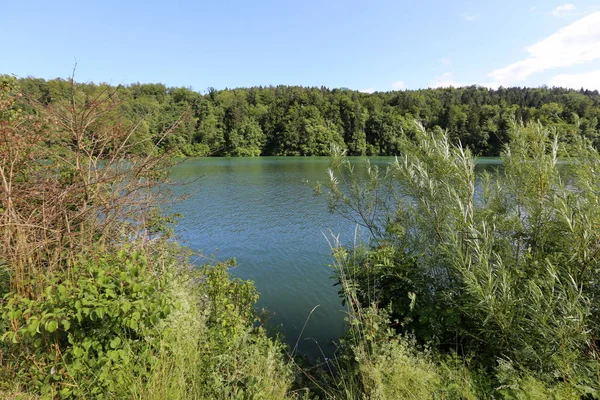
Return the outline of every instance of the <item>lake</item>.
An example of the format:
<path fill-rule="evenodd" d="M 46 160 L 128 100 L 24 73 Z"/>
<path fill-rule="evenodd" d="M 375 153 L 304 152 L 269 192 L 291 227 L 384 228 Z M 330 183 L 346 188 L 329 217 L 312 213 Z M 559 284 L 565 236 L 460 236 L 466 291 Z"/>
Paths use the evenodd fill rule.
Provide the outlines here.
<path fill-rule="evenodd" d="M 324 354 L 330 358 L 334 349 L 332 342 L 340 337 L 344 329 L 344 308 L 334 286 L 331 251 L 325 236 L 332 232 L 339 236 L 343 244 L 352 244 L 355 232 L 354 224 L 328 212 L 326 197 L 314 197 L 311 185 L 305 182 L 327 181 L 328 157 L 263 157 L 259 158 L 191 158 L 172 168 L 171 179 L 175 182 L 193 182 L 173 188 L 176 195 L 186 193 L 190 196 L 171 207 L 171 211 L 182 213 L 183 217 L 176 228 L 177 237 L 183 245 L 208 256 L 213 255 L 219 260 L 235 257 L 239 265 L 230 271 L 235 277 L 253 280 L 261 296 L 257 306 L 267 308 L 272 316 L 269 321 L 269 327 L 278 327 L 292 347 L 299 342 L 299 352 L 311 358 Z M 481 167 L 498 164 L 497 158 L 480 161 Z M 392 161 L 392 157 L 371 158 L 376 164 Z M 299 334 L 305 324 L 304 333 L 298 342 Z M 307 322 L 307 317 L 315 306 L 317 306 Z"/>

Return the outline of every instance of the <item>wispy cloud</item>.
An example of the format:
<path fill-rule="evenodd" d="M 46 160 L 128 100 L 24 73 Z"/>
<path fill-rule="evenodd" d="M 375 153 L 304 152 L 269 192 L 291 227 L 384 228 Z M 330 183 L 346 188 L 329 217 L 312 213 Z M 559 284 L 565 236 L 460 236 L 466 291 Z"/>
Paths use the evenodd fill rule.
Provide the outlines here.
<path fill-rule="evenodd" d="M 572 11 L 576 8 L 574 4 L 570 3 L 566 3 L 564 4 L 559 6 L 552 10 L 550 13 L 555 16 L 560 17 L 570 15 Z"/>
<path fill-rule="evenodd" d="M 451 59 L 447 57 L 444 57 L 439 60 L 441 64 L 441 65 L 446 66 L 450 65 L 451 63 Z"/>
<path fill-rule="evenodd" d="M 600 12 L 595 12 L 580 19 L 563 28 L 546 38 L 526 48 L 529 57 L 491 72 L 489 76 L 493 81 L 492 85 L 498 85 L 509 86 L 516 82 L 522 82 L 532 75 L 551 69 L 562 68 L 585 63 L 600 59 Z"/>
<path fill-rule="evenodd" d="M 360 92 L 365 93 L 371 94 L 375 92 L 377 90 L 373 88 L 366 88 L 368 89 L 364 89 L 360 90 Z"/>
<path fill-rule="evenodd" d="M 560 74 L 553 77 L 549 82 L 551 86 L 558 86 L 562 87 L 578 89 L 582 88 L 594 90 L 600 90 L 600 70 L 595 70 L 587 72 L 571 74 Z"/>
<path fill-rule="evenodd" d="M 400 80 L 399 80 L 397 81 L 396 81 L 391 84 L 391 88 L 395 90 L 399 90 L 404 89 L 406 88 L 406 84 L 404 81 Z"/>
<path fill-rule="evenodd" d="M 474 21 L 479 19 L 481 17 L 477 14 L 476 14 L 465 12 L 466 13 L 462 13 L 461 16 L 463 19 L 464 20 L 469 22 Z"/>
<path fill-rule="evenodd" d="M 456 81 L 452 72 L 447 72 L 443 74 L 432 79 L 429 84 L 429 87 L 434 88 L 452 87 L 456 87 L 467 86 L 466 84 Z"/>

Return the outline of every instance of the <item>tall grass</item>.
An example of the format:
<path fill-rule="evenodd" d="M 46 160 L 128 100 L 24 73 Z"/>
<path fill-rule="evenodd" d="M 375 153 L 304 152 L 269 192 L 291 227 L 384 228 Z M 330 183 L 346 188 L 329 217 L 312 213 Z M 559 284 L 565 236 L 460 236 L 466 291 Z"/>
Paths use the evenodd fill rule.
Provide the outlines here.
<path fill-rule="evenodd" d="M 443 132 L 427 132 L 421 126 L 415 138 L 400 140 L 401 155 L 383 171 L 369 166 L 361 176 L 343 155 L 334 156 L 327 186 L 330 208 L 364 225 L 372 235 L 372 243 L 348 249 L 335 245 L 338 279 L 350 311 L 350 332 L 364 392 L 375 398 L 432 398 L 450 396 L 445 390 L 458 387 L 458 398 L 478 398 L 487 396 L 576 398 L 598 395 L 600 386 L 597 358 L 598 314 L 599 231 L 600 221 L 598 168 L 600 155 L 585 138 L 575 138 L 568 144 L 559 143 L 554 133 L 537 124 L 525 125 L 514 123 L 509 143 L 503 153 L 503 166 L 494 174 L 475 175 L 475 160 L 470 152 L 451 142 Z M 422 380 L 414 384 L 410 371 L 401 367 L 407 349 L 421 349 L 407 358 Z M 407 382 L 406 392 L 399 391 L 395 378 Z M 446 357 L 459 361 L 460 368 L 449 368 Z M 379 360 L 384 359 L 399 367 L 388 370 Z M 432 375 L 423 370 L 425 364 L 431 366 Z M 418 392 L 421 383 L 429 392 Z"/>

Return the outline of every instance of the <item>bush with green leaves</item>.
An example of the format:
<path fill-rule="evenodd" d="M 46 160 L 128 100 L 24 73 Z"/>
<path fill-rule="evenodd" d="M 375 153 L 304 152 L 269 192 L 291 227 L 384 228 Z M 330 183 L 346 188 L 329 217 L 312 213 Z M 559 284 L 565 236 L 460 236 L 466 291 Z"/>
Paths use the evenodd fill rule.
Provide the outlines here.
<path fill-rule="evenodd" d="M 196 345 L 200 354 L 198 367 L 203 373 L 201 377 L 202 398 L 269 399 L 285 399 L 291 387 L 293 378 L 291 365 L 285 354 L 285 347 L 277 338 L 273 339 L 268 336 L 254 306 L 258 298 L 258 294 L 252 282 L 229 278 L 226 268 L 229 264 L 217 264 L 216 266 L 206 265 L 199 272 L 203 280 L 197 288 L 209 301 L 206 307 L 207 315 L 206 324 L 208 328 L 203 336 L 198 336 Z"/>
<path fill-rule="evenodd" d="M 600 225 L 600 154 L 586 139 L 574 137 L 570 144 L 560 144 L 553 133 L 537 124 L 523 125 L 515 123 L 502 157 L 502 164 L 495 173 L 475 174 L 475 159 L 469 151 L 453 144 L 443 132 L 428 132 L 422 127 L 414 138 L 403 138 L 399 143 L 401 154 L 386 170 L 369 165 L 364 174 L 357 174 L 349 161 L 342 156 L 334 157 L 327 188 L 331 208 L 367 227 L 373 238 L 369 245 L 358 245 L 351 251 L 338 253 L 338 275 L 345 293 L 353 292 L 362 308 L 375 303 L 379 308 L 389 308 L 392 325 L 397 332 L 414 335 L 419 343 L 432 345 L 436 350 L 472 357 L 474 364 L 492 374 L 508 362 L 516 375 L 531 378 L 547 389 L 561 382 L 568 385 L 572 396 L 599 396 L 600 378 L 596 337 L 600 334 L 598 317 Z"/>
<path fill-rule="evenodd" d="M 177 306 L 169 291 L 170 274 L 154 274 L 149 269 L 145 257 L 139 252 L 130 253 L 124 250 L 115 256 L 107 255 L 84 259 L 72 269 L 72 277 L 55 274 L 41 297 L 32 299 L 15 294 L 9 295 L 3 308 L 3 318 L 10 328 L 3 335 L 7 361 L 16 375 L 15 380 L 26 382 L 39 393 L 51 396 L 59 395 L 64 398 L 89 396 L 110 398 L 124 395 L 128 390 L 132 376 L 143 376 L 155 357 L 154 351 L 161 340 L 158 322 L 166 318 Z"/>
<path fill-rule="evenodd" d="M 84 258 L 72 269 L 71 276 L 55 274 L 41 297 L 32 300 L 11 292 L 7 297 L 2 316 L 7 328 L 3 335 L 4 364 L 1 370 L 4 391 L 18 390 L 48 398 L 122 398 L 159 399 L 217 398 L 280 399 L 286 397 L 293 379 L 291 367 L 285 359 L 283 344 L 268 337 L 264 329 L 255 325 L 259 318 L 254 306 L 258 296 L 252 282 L 231 279 L 227 271 L 229 264 L 206 265 L 200 268 L 183 268 L 174 264 L 178 259 L 167 255 L 159 267 L 156 259 L 149 262 L 145 254 L 132 248 L 125 248 L 116 255 L 97 255 Z"/>

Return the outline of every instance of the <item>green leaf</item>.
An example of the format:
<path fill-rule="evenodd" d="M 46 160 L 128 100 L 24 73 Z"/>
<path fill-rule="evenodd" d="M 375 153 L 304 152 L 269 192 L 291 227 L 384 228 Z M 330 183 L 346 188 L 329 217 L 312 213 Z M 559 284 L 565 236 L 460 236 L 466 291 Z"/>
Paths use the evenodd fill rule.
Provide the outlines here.
<path fill-rule="evenodd" d="M 30 318 L 29 322 L 28 331 L 30 332 L 31 336 L 33 336 L 37 333 L 41 333 L 39 331 L 39 325 L 40 323 L 38 319 L 36 318 Z"/>
<path fill-rule="evenodd" d="M 46 322 L 45 327 L 45 328 L 49 333 L 51 333 L 55 332 L 58 328 L 58 322 L 54 320 L 53 320 Z"/>
<path fill-rule="evenodd" d="M 129 301 L 125 301 L 121 304 L 121 308 L 124 313 L 127 313 L 131 308 L 131 303 Z"/>
<path fill-rule="evenodd" d="M 69 330 L 71 325 L 69 320 L 64 319 L 63 321 L 62 319 L 62 324 L 65 331 L 68 331 Z"/>
<path fill-rule="evenodd" d="M 115 337 L 114 339 L 110 341 L 110 347 L 114 349 L 118 348 L 119 347 L 121 343 L 121 339 L 119 337 Z"/>
<path fill-rule="evenodd" d="M 73 354 L 78 358 L 82 357 L 84 354 L 84 350 L 79 347 L 74 347 L 73 350 Z"/>
<path fill-rule="evenodd" d="M 62 300 L 66 299 L 66 295 L 67 295 L 65 286 L 64 285 L 60 285 L 58 286 L 58 290 L 61 300 Z"/>

